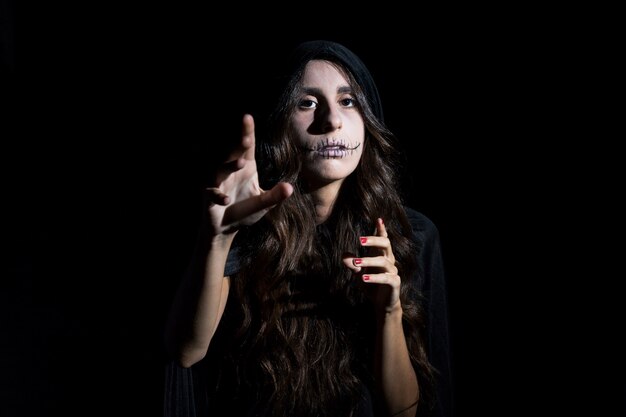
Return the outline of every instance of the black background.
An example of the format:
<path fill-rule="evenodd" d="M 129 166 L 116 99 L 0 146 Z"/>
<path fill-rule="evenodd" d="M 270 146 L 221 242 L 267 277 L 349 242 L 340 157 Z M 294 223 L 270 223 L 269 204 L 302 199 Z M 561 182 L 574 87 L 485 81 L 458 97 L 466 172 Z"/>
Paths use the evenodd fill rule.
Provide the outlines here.
<path fill-rule="evenodd" d="M 88 4 L 33 4 L 4 1 L 2 5 L 3 90 L 2 157 L 5 255 L 1 305 L 0 414 L 4 416 L 67 415 L 162 415 L 162 327 L 175 287 L 190 255 L 200 214 L 200 194 L 211 167 L 238 137 L 242 113 L 253 112 L 264 98 L 253 80 L 267 76 L 268 64 L 302 40 L 323 38 L 342 42 L 360 55 L 378 81 L 388 125 L 400 140 L 409 162 L 403 178 L 409 204 L 431 218 L 440 230 L 449 284 L 457 416 L 585 411 L 596 415 L 624 415 L 624 366 L 619 295 L 612 287 L 622 271 L 604 268 L 618 251 L 602 234 L 618 225 L 606 220 L 614 210 L 617 165 L 606 123 L 617 111 L 595 93 L 606 88 L 614 57 L 601 45 L 613 35 L 610 24 L 598 32 L 591 16 L 570 20 L 561 11 L 537 13 L 515 10 L 388 10 L 362 17 L 330 7 L 315 15 L 298 15 L 288 19 L 258 17 L 272 10 L 219 11 L 184 3 Z"/>

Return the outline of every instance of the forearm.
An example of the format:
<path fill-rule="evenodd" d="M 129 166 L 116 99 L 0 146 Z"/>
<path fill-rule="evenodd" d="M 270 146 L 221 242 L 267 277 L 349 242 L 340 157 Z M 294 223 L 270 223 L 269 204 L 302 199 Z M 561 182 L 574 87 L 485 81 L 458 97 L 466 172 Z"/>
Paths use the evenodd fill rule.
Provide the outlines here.
<path fill-rule="evenodd" d="M 216 330 L 224 310 L 229 291 L 229 279 L 224 276 L 224 268 L 232 241 L 232 237 L 211 240 L 204 248 L 199 249 L 182 281 L 175 298 L 166 327 L 166 345 L 171 354 L 179 361 L 182 366 L 188 367 L 199 361 L 205 356 L 212 338 Z"/>
<path fill-rule="evenodd" d="M 379 318 L 378 325 L 378 336 L 376 354 L 376 363 L 377 373 L 389 415 L 396 417 L 415 416 L 419 394 L 419 388 L 416 375 L 410 359 L 402 323 L 402 311 L 399 301 L 396 307 Z"/>

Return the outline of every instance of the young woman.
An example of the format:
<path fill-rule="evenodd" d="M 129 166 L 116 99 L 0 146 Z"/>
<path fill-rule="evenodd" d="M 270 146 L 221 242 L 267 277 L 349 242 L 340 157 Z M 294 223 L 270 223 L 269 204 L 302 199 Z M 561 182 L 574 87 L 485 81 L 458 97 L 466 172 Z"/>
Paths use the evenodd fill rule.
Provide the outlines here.
<path fill-rule="evenodd" d="M 214 187 L 207 189 L 207 209 L 195 256 L 175 298 L 166 329 L 166 346 L 175 359 L 166 373 L 166 415 L 283 416 L 383 416 L 448 415 L 451 408 L 445 288 L 437 230 L 425 216 L 403 205 L 398 189 L 396 152 L 393 137 L 384 125 L 380 99 L 372 77 L 360 59 L 341 44 L 324 41 L 305 42 L 294 51 L 267 126 L 267 138 L 257 147 L 253 117 L 244 115 L 241 145 L 216 172 Z M 257 150 L 264 163 L 257 164 Z M 259 176 L 258 166 L 268 169 Z"/>

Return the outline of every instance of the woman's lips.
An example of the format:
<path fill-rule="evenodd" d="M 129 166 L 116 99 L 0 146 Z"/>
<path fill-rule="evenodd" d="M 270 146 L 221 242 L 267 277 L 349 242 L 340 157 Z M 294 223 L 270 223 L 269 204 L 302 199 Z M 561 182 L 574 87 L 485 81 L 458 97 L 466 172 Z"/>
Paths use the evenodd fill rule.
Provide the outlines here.
<path fill-rule="evenodd" d="M 349 150 L 344 146 L 325 146 L 318 149 L 314 150 L 315 153 L 321 156 L 328 158 L 341 158 L 347 156 Z"/>
<path fill-rule="evenodd" d="M 342 158 L 347 156 L 355 151 L 360 145 L 360 143 L 356 143 L 356 145 L 347 143 L 344 140 L 328 139 L 307 150 L 311 152 L 315 155 L 326 158 Z"/>

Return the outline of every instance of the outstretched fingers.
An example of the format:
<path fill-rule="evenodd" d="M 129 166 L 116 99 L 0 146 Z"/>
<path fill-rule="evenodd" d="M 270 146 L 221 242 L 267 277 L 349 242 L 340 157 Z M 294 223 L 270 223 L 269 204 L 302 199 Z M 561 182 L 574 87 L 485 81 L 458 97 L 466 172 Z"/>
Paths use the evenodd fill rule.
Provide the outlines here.
<path fill-rule="evenodd" d="M 216 205 L 227 206 L 230 202 L 230 197 L 224 193 L 217 187 L 206 188 L 205 197 L 206 201 L 208 202 L 209 206 Z"/>
<path fill-rule="evenodd" d="M 229 155 L 226 160 L 217 170 L 215 174 L 215 186 L 219 186 L 228 176 L 244 167 L 247 161 L 255 161 L 255 142 L 254 121 L 252 116 L 248 114 L 243 116 L 242 129 L 242 134 L 240 142 L 237 146 Z"/>
<path fill-rule="evenodd" d="M 293 192 L 293 186 L 288 183 L 281 182 L 276 185 L 270 190 L 261 192 L 260 194 L 235 203 L 227 208 L 222 223 L 224 225 L 242 222 L 246 223 L 244 219 L 251 218 L 255 218 L 252 223 L 260 218 L 270 209 L 290 196 Z"/>
<path fill-rule="evenodd" d="M 245 160 L 240 157 L 235 158 L 237 159 L 227 161 L 220 166 L 216 173 L 215 178 L 215 185 L 220 186 L 225 179 L 233 173 L 243 168 L 245 164 Z"/>
<path fill-rule="evenodd" d="M 255 160 L 255 130 L 254 119 L 250 114 L 246 114 L 243 118 L 242 133 L 242 138 L 241 145 L 243 149 L 243 157 L 247 160 L 251 161 Z"/>

